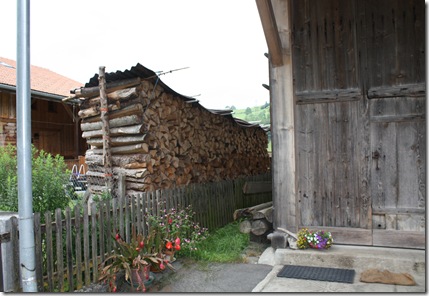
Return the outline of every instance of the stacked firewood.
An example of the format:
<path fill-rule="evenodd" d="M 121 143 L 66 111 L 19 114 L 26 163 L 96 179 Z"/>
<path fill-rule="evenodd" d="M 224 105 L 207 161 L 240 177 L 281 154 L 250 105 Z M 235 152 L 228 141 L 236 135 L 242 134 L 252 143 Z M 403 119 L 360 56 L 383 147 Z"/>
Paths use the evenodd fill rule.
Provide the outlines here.
<path fill-rule="evenodd" d="M 242 219 L 239 225 L 240 232 L 245 233 L 250 233 L 254 237 L 261 237 L 262 240 L 266 238 L 269 233 L 273 230 L 273 202 L 269 202 L 261 204 L 255 206 L 236 210 L 233 215 L 234 220 Z"/>
<path fill-rule="evenodd" d="M 103 161 L 103 137 L 109 137 L 113 177 L 117 179 L 118 174 L 125 174 L 127 194 L 131 194 L 193 183 L 211 182 L 226 179 L 232 179 L 240 176 L 261 174 L 269 171 L 269 157 L 267 151 L 267 137 L 265 131 L 257 125 L 242 124 L 227 113 L 207 110 L 190 98 L 181 96 L 143 79 L 135 79 L 128 82 L 121 83 L 119 87 L 109 87 L 107 91 L 109 135 L 104 135 L 100 115 L 100 97 L 96 95 L 96 89 L 81 89 L 80 94 L 81 100 L 80 111 L 82 135 L 90 146 L 86 153 L 88 187 L 92 193 L 101 193 L 105 188 L 105 167 Z"/>

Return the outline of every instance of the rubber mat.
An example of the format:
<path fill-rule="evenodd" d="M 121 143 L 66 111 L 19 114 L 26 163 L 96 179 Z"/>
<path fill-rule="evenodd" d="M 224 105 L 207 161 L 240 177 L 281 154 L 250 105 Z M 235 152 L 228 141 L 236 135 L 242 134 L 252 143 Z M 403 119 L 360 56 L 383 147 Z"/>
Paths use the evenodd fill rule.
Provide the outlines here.
<path fill-rule="evenodd" d="M 347 283 L 353 283 L 354 278 L 355 274 L 355 270 L 348 269 L 344 269 L 321 267 L 304 266 L 290 265 L 285 265 L 280 271 L 277 275 L 277 277 L 282 277 L 300 279 L 312 280 L 325 281 Z"/>

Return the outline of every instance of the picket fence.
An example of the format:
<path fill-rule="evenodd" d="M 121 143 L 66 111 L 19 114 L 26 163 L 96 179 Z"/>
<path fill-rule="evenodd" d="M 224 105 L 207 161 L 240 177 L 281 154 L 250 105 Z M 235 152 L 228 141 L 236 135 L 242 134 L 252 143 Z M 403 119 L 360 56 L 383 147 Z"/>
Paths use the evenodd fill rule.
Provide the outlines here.
<path fill-rule="evenodd" d="M 271 175 L 260 175 L 215 183 L 199 184 L 193 184 L 180 188 L 143 193 L 135 196 L 120 196 L 109 201 L 94 202 L 82 207 L 78 205 L 71 209 L 69 207 L 64 210 L 58 209 L 53 213 L 45 212 L 43 225 L 40 213 L 34 213 L 34 225 L 37 287 L 39 292 L 58 292 L 75 291 L 98 281 L 98 266 L 112 249 L 113 242 L 112 235 L 117 229 L 124 239 L 129 241 L 131 235 L 130 231 L 131 225 L 135 225 L 139 233 L 147 233 L 147 227 L 144 213 L 159 214 L 162 209 L 162 204 L 166 209 L 181 208 L 191 205 L 195 213 L 195 221 L 210 231 L 221 227 L 233 221 L 233 212 L 237 209 L 251 206 L 272 200 L 271 192 L 248 194 L 243 193 L 243 186 L 246 182 L 271 180 Z M 19 227 L 17 218 L 12 216 L 11 220 L 12 232 L 1 235 L 0 243 L 9 241 L 12 245 L 13 275 L 13 292 L 20 292 L 19 257 Z M 1 254 L 6 257 L 10 254 Z"/>

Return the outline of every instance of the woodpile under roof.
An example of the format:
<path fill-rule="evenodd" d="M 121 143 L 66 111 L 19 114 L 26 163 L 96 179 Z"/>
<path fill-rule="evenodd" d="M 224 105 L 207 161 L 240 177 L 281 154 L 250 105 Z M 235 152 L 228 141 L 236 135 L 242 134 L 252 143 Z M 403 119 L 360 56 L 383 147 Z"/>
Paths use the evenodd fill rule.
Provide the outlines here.
<path fill-rule="evenodd" d="M 107 107 L 111 161 L 111 171 L 115 180 L 120 173 L 125 174 L 127 194 L 132 194 L 194 183 L 203 183 L 265 173 L 269 170 L 270 162 L 267 150 L 268 139 L 265 132 L 260 126 L 233 118 L 230 110 L 209 110 L 200 105 L 197 100 L 178 94 L 163 83 L 155 73 L 139 64 L 129 70 L 105 74 L 107 99 Z M 86 153 L 87 174 L 88 188 L 92 194 L 99 194 L 106 190 L 105 167 L 103 156 L 103 142 L 107 139 L 102 127 L 100 95 L 97 74 L 83 88 L 75 89 L 73 99 L 80 100 L 80 112 L 82 135 L 90 146 Z"/>

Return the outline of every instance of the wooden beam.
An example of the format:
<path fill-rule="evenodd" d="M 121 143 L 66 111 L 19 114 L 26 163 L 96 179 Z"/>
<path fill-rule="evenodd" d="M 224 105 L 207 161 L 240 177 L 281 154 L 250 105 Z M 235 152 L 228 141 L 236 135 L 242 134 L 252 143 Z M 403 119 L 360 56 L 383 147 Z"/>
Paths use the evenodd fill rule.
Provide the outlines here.
<path fill-rule="evenodd" d="M 295 143 L 295 103 L 293 77 L 293 63 L 291 41 L 291 28 L 290 24 L 291 14 L 291 2 L 286 0 L 272 2 L 276 15 L 279 28 L 282 31 L 284 44 L 288 46 L 284 48 L 282 61 L 284 65 L 276 67 L 270 66 L 270 81 L 271 115 L 272 153 L 273 159 L 272 164 L 273 186 L 273 204 L 274 212 L 273 216 L 274 230 L 279 227 L 295 233 L 298 231 L 299 212 L 297 200 L 296 154 Z"/>
<path fill-rule="evenodd" d="M 108 110 L 107 97 L 106 91 L 105 70 L 105 66 L 99 66 L 99 83 L 100 105 L 101 116 L 103 135 L 103 161 L 104 163 L 106 186 L 110 193 L 113 188 L 112 163 L 111 158 L 112 153 L 111 150 L 111 146 L 110 131 Z"/>
<path fill-rule="evenodd" d="M 276 21 L 274 14 L 272 5 L 270 0 L 256 0 L 256 2 L 265 36 L 267 44 L 269 51 L 269 58 L 273 67 L 284 65 L 283 64 L 282 46 Z"/>

